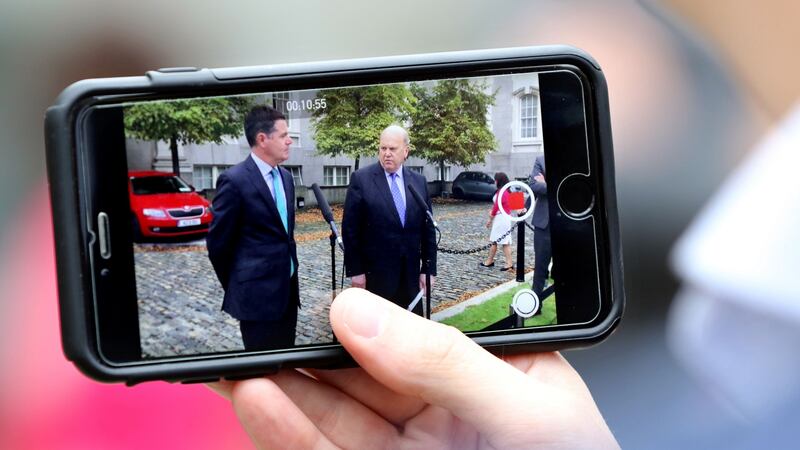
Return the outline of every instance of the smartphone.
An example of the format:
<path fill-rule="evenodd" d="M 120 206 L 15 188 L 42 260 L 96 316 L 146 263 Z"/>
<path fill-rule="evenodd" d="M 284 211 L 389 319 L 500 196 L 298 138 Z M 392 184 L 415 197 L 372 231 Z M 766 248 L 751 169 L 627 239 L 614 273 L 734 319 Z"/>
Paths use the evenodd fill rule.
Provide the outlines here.
<path fill-rule="evenodd" d="M 359 285 L 427 318 L 454 326 L 493 352 L 543 351 L 591 345 L 610 335 L 622 316 L 624 299 L 608 98 L 603 72 L 591 56 L 570 46 L 546 46 L 221 69 L 170 68 L 132 77 L 82 80 L 66 88 L 46 113 L 45 132 L 56 247 L 62 343 L 67 358 L 95 380 L 133 384 L 154 379 L 185 383 L 253 377 L 288 367 L 336 368 L 354 364 L 331 331 L 327 312 L 337 291 Z"/>

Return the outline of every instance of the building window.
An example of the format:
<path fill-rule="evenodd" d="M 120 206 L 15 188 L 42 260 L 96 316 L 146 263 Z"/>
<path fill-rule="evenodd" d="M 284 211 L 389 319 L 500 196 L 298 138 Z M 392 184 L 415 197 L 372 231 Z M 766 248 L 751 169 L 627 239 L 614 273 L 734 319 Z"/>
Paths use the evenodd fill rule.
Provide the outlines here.
<path fill-rule="evenodd" d="M 408 166 L 406 167 L 410 170 L 409 171 L 420 174 L 423 174 L 424 168 L 423 166 Z"/>
<path fill-rule="evenodd" d="M 527 86 L 518 89 L 512 93 L 513 95 L 512 105 L 513 119 L 512 123 L 513 133 L 511 152 L 518 153 L 533 153 L 542 151 L 542 134 L 540 98 L 538 89 L 532 86 Z"/>
<path fill-rule="evenodd" d="M 287 127 L 289 123 L 287 104 L 289 100 L 289 93 L 287 92 L 272 93 L 272 99 L 273 107 L 277 110 L 281 112 L 287 119 Z"/>
<path fill-rule="evenodd" d="M 193 185 L 197 191 L 201 191 L 207 189 L 215 189 L 217 180 L 220 174 L 232 166 L 230 165 L 193 165 Z"/>
<path fill-rule="evenodd" d="M 451 167 L 449 166 L 444 166 L 443 171 L 443 175 L 442 173 L 442 169 L 441 167 L 437 165 L 436 172 L 436 176 L 435 180 L 438 181 L 444 180 L 445 181 L 450 181 L 450 172 Z"/>
<path fill-rule="evenodd" d="M 210 188 L 213 186 L 212 171 L 212 166 L 199 166 L 195 165 L 193 168 L 193 185 L 197 190 L 201 190 Z"/>
<path fill-rule="evenodd" d="M 323 183 L 327 186 L 345 186 L 349 184 L 350 172 L 350 166 L 324 166 L 324 178 Z"/>
<path fill-rule="evenodd" d="M 286 169 L 292 174 L 293 180 L 295 186 L 304 186 L 302 175 L 302 166 L 282 166 Z"/>
<path fill-rule="evenodd" d="M 532 94 L 527 94 L 520 97 L 520 125 L 520 138 L 525 139 L 532 139 L 538 137 L 538 99 L 536 95 Z"/>
<path fill-rule="evenodd" d="M 290 138 L 293 140 L 292 147 L 301 147 L 299 128 L 298 130 L 298 121 L 290 119 L 290 114 L 288 108 L 288 104 L 290 100 L 290 94 L 287 92 L 272 93 L 272 106 L 279 111 L 286 117 L 287 127 L 290 133 Z"/>

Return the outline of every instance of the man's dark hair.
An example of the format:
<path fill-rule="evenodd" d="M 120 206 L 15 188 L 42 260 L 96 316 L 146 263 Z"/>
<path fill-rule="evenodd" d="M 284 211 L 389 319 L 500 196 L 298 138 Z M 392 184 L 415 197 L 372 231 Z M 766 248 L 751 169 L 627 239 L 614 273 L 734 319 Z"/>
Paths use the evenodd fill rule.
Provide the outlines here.
<path fill-rule="evenodd" d="M 499 189 L 510 181 L 507 175 L 503 172 L 497 172 L 494 176 L 495 184 L 496 182 L 496 187 Z"/>
<path fill-rule="evenodd" d="M 268 106 L 255 106 L 246 116 L 244 125 L 245 135 L 251 148 L 256 144 L 256 136 L 260 131 L 268 135 L 274 131 L 276 121 L 281 120 L 286 120 L 285 116 L 280 111 Z"/>

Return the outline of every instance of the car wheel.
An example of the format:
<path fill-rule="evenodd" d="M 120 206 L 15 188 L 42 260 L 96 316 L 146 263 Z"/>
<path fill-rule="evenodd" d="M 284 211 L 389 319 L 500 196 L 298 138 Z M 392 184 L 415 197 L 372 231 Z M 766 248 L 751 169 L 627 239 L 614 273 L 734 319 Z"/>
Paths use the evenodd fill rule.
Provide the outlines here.
<path fill-rule="evenodd" d="M 453 197 L 457 199 L 463 198 L 464 196 L 463 190 L 459 188 L 457 188 L 453 190 Z"/>

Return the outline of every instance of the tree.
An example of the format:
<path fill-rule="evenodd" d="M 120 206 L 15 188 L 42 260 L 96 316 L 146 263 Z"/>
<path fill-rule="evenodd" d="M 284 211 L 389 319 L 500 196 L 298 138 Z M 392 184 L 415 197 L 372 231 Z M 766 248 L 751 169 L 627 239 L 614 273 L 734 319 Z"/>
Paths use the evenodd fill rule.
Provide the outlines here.
<path fill-rule="evenodd" d="M 318 98 L 325 98 L 326 108 L 314 110 L 312 124 L 318 154 L 331 156 L 346 155 L 356 160 L 354 170 L 359 169 L 360 156 L 372 156 L 376 154 L 379 146 L 380 134 L 387 126 L 405 121 L 413 110 L 415 100 L 405 85 L 393 84 L 387 85 L 332 89 L 319 92 Z"/>
<path fill-rule="evenodd" d="M 464 166 L 483 162 L 487 154 L 495 149 L 496 141 L 487 121 L 488 108 L 494 104 L 496 92 L 487 94 L 485 82 L 472 82 L 463 79 L 438 81 L 433 87 L 427 88 L 416 83 L 412 84 L 410 90 L 417 99 L 415 111 L 411 115 L 412 125 L 410 131 L 416 152 L 415 156 L 419 156 L 438 165 L 439 173 L 443 175 L 445 164 Z M 445 181 L 442 175 L 441 190 L 444 191 Z"/>
<path fill-rule="evenodd" d="M 221 144 L 224 136 L 237 137 L 243 135 L 243 122 L 253 103 L 248 97 L 237 97 L 196 99 L 142 103 L 126 106 L 124 113 L 124 121 L 126 133 L 129 137 L 157 141 L 161 140 L 169 142 L 172 158 L 173 172 L 179 176 L 178 142 L 184 145 L 193 143 L 198 144 L 209 142 Z"/>

